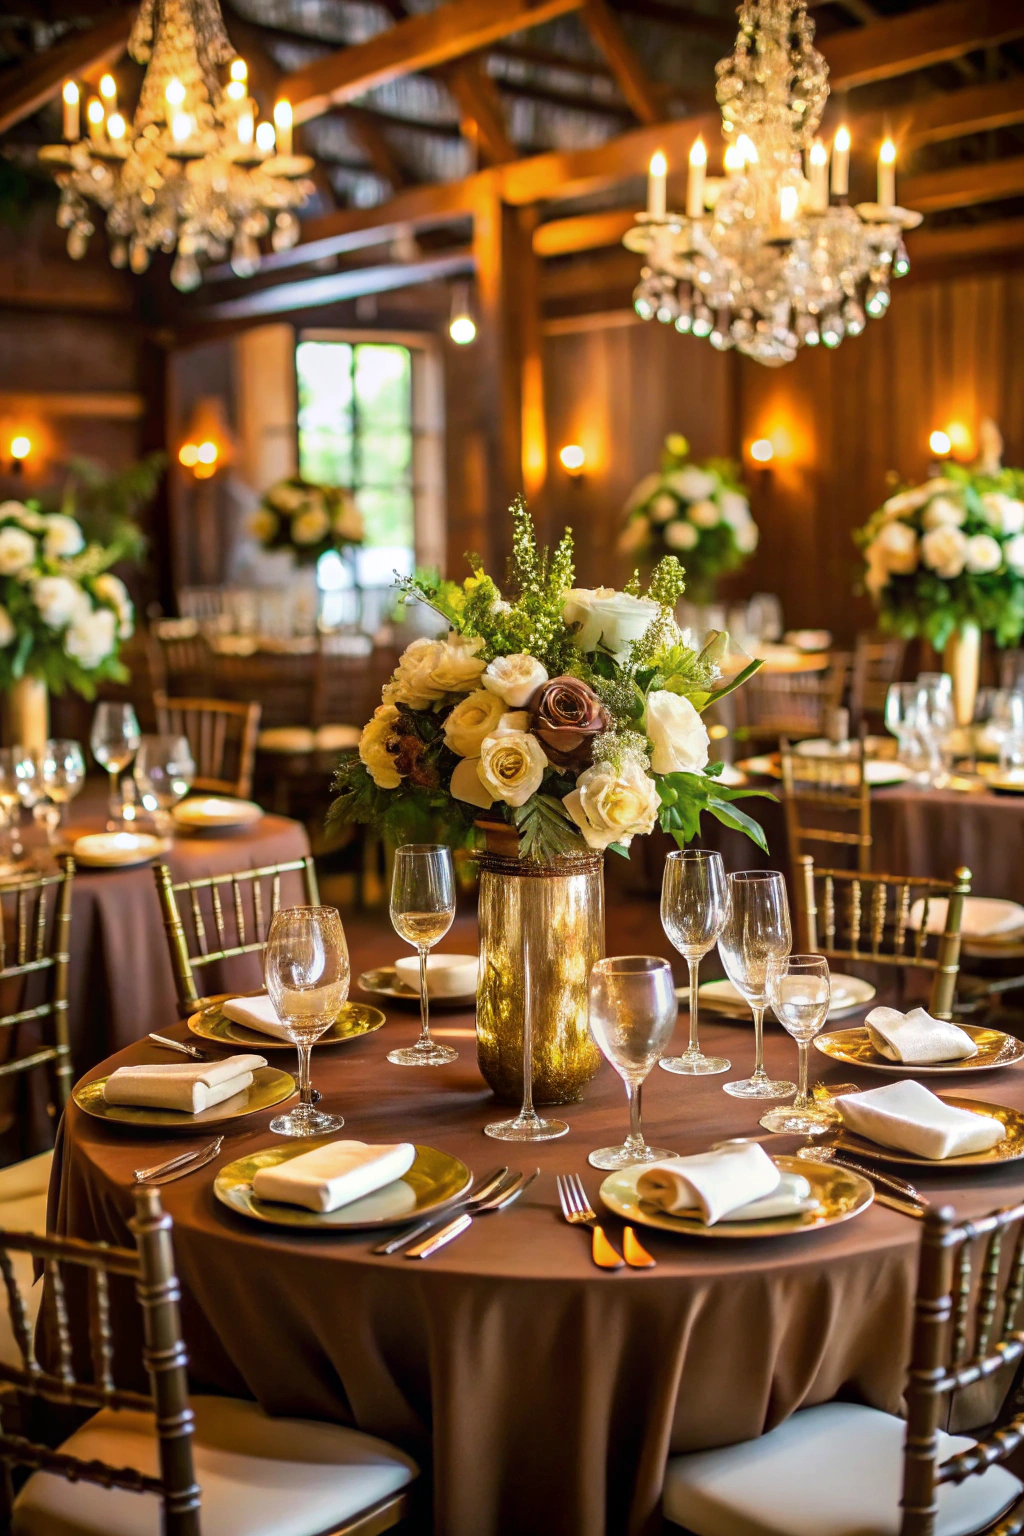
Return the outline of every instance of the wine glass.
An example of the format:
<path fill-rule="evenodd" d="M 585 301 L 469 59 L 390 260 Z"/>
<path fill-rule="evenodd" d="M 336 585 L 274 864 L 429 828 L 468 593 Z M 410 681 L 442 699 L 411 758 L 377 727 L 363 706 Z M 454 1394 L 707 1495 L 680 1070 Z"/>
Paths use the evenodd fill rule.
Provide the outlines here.
<path fill-rule="evenodd" d="M 783 1098 L 795 1092 L 795 1083 L 770 1079 L 763 1066 L 763 1017 L 769 998 L 770 967 L 789 954 L 792 941 L 788 902 L 784 878 L 778 871 L 754 870 L 729 875 L 730 914 L 718 942 L 719 950 L 727 975 L 752 1010 L 755 1036 L 755 1065 L 751 1078 L 723 1084 L 726 1093 L 743 1098 Z"/>
<path fill-rule="evenodd" d="M 18 769 L 23 750 L 20 746 L 0 749 L 0 807 L 3 828 L 6 834 L 7 850 L 11 860 L 17 860 L 24 851 L 20 840 L 19 821 L 22 802 Z"/>
<path fill-rule="evenodd" d="M 630 956 L 600 959 L 591 967 L 589 993 L 589 1026 L 600 1050 L 625 1082 L 630 1112 L 630 1131 L 623 1145 L 602 1148 L 589 1154 L 590 1165 L 603 1170 L 615 1170 L 674 1157 L 679 1154 L 645 1145 L 641 1129 L 641 1088 L 668 1041 L 676 1023 L 678 1007 L 670 964 L 660 957 Z"/>
<path fill-rule="evenodd" d="M 661 896 L 661 916 L 664 929 L 671 943 L 687 959 L 689 978 L 690 1035 L 686 1051 L 681 1056 L 661 1058 L 659 1065 L 667 1071 L 684 1075 L 709 1075 L 728 1071 L 731 1064 L 725 1057 L 708 1057 L 700 1050 L 698 1034 L 698 972 L 700 959 L 715 945 L 727 920 L 729 907 L 728 887 L 721 855 L 716 852 L 688 849 L 672 851 L 666 859 Z"/>
<path fill-rule="evenodd" d="M 42 758 L 42 781 L 45 794 L 48 800 L 57 807 L 56 828 L 64 824 L 65 808 L 83 787 L 85 775 L 85 763 L 81 745 L 75 740 L 55 739 L 47 742 Z"/>
<path fill-rule="evenodd" d="M 829 966 L 825 957 L 818 955 L 789 955 L 774 963 L 770 970 L 770 997 L 775 1016 L 799 1046 L 799 1081 L 797 1095 L 792 1105 L 774 1108 L 761 1117 L 759 1124 L 770 1132 L 815 1135 L 832 1128 L 838 1117 L 837 1112 L 819 1108 L 808 1091 L 808 1059 L 811 1042 L 826 1021 L 831 999 Z"/>
<path fill-rule="evenodd" d="M 90 745 L 95 760 L 108 771 L 109 779 L 109 811 L 108 830 L 115 830 L 123 821 L 118 783 L 119 774 L 130 764 L 139 746 L 141 734 L 132 704 L 103 701 L 97 704 L 90 737 Z"/>
<path fill-rule="evenodd" d="M 951 680 L 948 674 L 921 673 L 917 681 L 917 692 L 915 704 L 915 727 L 928 753 L 929 777 L 932 784 L 938 787 L 943 780 L 951 755 L 949 750 L 950 738 L 956 722 Z"/>
<path fill-rule="evenodd" d="M 897 751 L 899 760 L 906 762 L 912 753 L 915 727 L 915 706 L 918 688 L 916 683 L 897 683 L 890 684 L 886 695 L 884 716 L 887 729 L 897 738 Z"/>
<path fill-rule="evenodd" d="M 195 769 L 187 737 L 168 735 L 143 735 L 140 740 L 133 769 L 133 776 L 140 792 L 145 809 L 152 814 L 159 833 L 166 836 L 171 827 L 170 809 L 186 794 L 191 785 Z"/>
<path fill-rule="evenodd" d="M 338 909 L 324 906 L 301 906 L 279 910 L 273 917 L 264 954 L 264 976 L 267 990 L 276 1011 L 298 1051 L 300 1103 L 290 1112 L 272 1119 L 270 1129 L 277 1134 L 292 1137 L 308 1137 L 338 1130 L 344 1125 L 343 1117 L 326 1114 L 313 1108 L 310 1068 L 311 1047 L 333 1023 L 348 996 L 350 973 L 348 949 Z"/>
<path fill-rule="evenodd" d="M 432 844 L 408 844 L 398 848 L 395 853 L 390 906 L 391 921 L 397 933 L 419 951 L 421 1034 L 415 1046 L 389 1051 L 386 1059 L 393 1064 L 435 1066 L 447 1064 L 457 1059 L 457 1052 L 450 1047 L 438 1044 L 430 1036 L 427 973 L 427 952 L 446 934 L 454 919 L 456 902 L 453 863 L 448 846 Z"/>

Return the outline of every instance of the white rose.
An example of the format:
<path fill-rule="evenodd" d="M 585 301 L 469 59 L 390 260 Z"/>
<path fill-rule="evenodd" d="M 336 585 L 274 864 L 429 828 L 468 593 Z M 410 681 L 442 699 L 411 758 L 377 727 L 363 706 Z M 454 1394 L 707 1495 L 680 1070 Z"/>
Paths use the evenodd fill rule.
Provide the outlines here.
<path fill-rule="evenodd" d="M 127 588 L 120 578 L 110 573 L 104 573 L 95 578 L 93 585 L 94 596 L 113 607 L 119 614 L 133 611 Z"/>
<path fill-rule="evenodd" d="M 718 485 L 718 478 L 713 474 L 690 465 L 665 477 L 665 485 L 686 501 L 700 501 L 712 496 Z"/>
<path fill-rule="evenodd" d="M 395 757 L 388 751 L 388 747 L 396 738 L 394 724 L 400 715 L 397 707 L 390 704 L 382 704 L 375 710 L 374 714 L 364 727 L 359 741 L 358 754 L 377 787 L 383 789 L 397 789 L 401 782 L 401 776 L 395 766 Z"/>
<path fill-rule="evenodd" d="M 403 654 L 391 681 L 384 690 L 384 703 L 403 703 L 414 709 L 421 709 L 444 698 L 448 693 L 471 692 L 478 684 L 486 663 L 475 654 L 484 644 L 481 638 L 469 639 L 450 632 L 446 641 L 421 638 L 412 641 Z"/>
<path fill-rule="evenodd" d="M 988 534 L 977 534 L 968 539 L 965 564 L 967 571 L 974 574 L 984 574 L 993 572 L 998 569 L 1002 562 L 1002 547 L 997 539 Z"/>
<path fill-rule="evenodd" d="M 45 624 L 52 629 L 59 629 L 70 622 L 80 622 L 90 615 L 91 607 L 87 596 L 77 583 L 65 577 L 49 576 L 35 581 L 32 586 L 32 596 Z"/>
<path fill-rule="evenodd" d="M 315 505 L 294 518 L 291 527 L 292 536 L 295 542 L 304 545 L 311 545 L 322 541 L 329 534 L 330 526 L 328 515 L 321 507 Z"/>
<path fill-rule="evenodd" d="M 719 507 L 713 500 L 705 499 L 693 503 L 687 510 L 687 515 L 690 521 L 699 528 L 708 529 L 716 527 L 721 520 Z"/>
<path fill-rule="evenodd" d="M 718 503 L 723 521 L 737 530 L 750 521 L 750 512 L 748 500 L 744 495 L 736 491 L 724 488 L 718 495 Z"/>
<path fill-rule="evenodd" d="M 934 477 L 921 485 L 893 495 L 883 505 L 883 510 L 888 517 L 899 516 L 916 510 L 933 497 L 948 491 L 955 491 L 959 489 L 958 482 L 942 477 Z"/>
<path fill-rule="evenodd" d="M 865 550 L 865 558 L 867 562 L 867 570 L 865 578 L 865 585 L 868 592 L 871 596 L 877 599 L 889 581 L 890 575 L 885 559 L 877 550 L 874 542 Z"/>
<path fill-rule="evenodd" d="M 70 517 L 62 514 L 55 514 L 46 518 L 46 525 L 43 540 L 45 554 L 52 559 L 68 558 L 77 554 L 85 547 L 85 539 L 81 528 L 77 521 Z"/>
<path fill-rule="evenodd" d="M 918 564 L 918 540 L 914 529 L 905 523 L 896 521 L 883 527 L 874 541 L 873 547 L 878 551 L 879 563 L 884 562 L 887 569 L 893 574 L 911 574 Z"/>
<path fill-rule="evenodd" d="M 663 492 L 654 497 L 647 509 L 648 514 L 653 522 L 659 524 L 669 521 L 676 513 L 678 506 L 677 498 L 667 492 Z"/>
<path fill-rule="evenodd" d="M 569 815 L 579 828 L 589 847 L 601 851 L 616 842 L 628 847 L 633 836 L 650 833 L 656 823 L 660 801 L 654 781 L 637 764 L 629 763 L 618 773 L 608 762 L 592 765 L 578 778 L 576 788 L 562 799 Z"/>
<path fill-rule="evenodd" d="M 922 516 L 922 523 L 925 529 L 935 529 L 941 527 L 960 527 L 966 519 L 966 509 L 959 503 L 949 497 L 940 495 L 932 499 L 928 504 Z"/>
<path fill-rule="evenodd" d="M 629 512 L 644 504 L 655 492 L 661 484 L 661 477 L 659 473 L 652 472 L 641 479 L 631 492 L 623 510 Z"/>
<path fill-rule="evenodd" d="M 693 549 L 699 543 L 699 533 L 690 521 L 678 521 L 672 523 L 665 529 L 664 538 L 666 545 L 671 549 L 684 551 Z"/>
<path fill-rule="evenodd" d="M 515 653 L 494 659 L 484 670 L 481 680 L 483 688 L 498 696 L 506 705 L 516 709 L 526 705 L 538 687 L 548 680 L 548 672 L 541 662 L 528 654 Z"/>
<path fill-rule="evenodd" d="M 64 648 L 67 654 L 75 660 L 86 670 L 94 670 L 115 649 L 117 621 L 114 613 L 109 608 L 100 608 L 90 613 L 77 617 L 67 630 L 64 637 Z"/>
<path fill-rule="evenodd" d="M 608 588 L 574 589 L 566 594 L 563 610 L 563 618 L 567 624 L 581 624 L 573 642 L 584 652 L 595 651 L 599 644 L 617 657 L 624 656 L 633 642 L 640 638 L 660 611 L 657 603 Z"/>
<path fill-rule="evenodd" d="M 479 776 L 483 786 L 497 798 L 514 807 L 522 806 L 540 787 L 548 760 L 537 738 L 527 731 L 502 731 L 485 739 L 481 748 Z"/>
<path fill-rule="evenodd" d="M 655 773 L 664 774 L 682 771 L 699 772 L 707 765 L 709 758 L 709 735 L 701 717 L 689 699 L 667 691 L 659 690 L 648 694 L 645 723 L 645 728 L 653 748 L 651 767 Z"/>
<path fill-rule="evenodd" d="M 1004 546 L 1003 553 L 1008 568 L 1020 574 L 1024 574 L 1024 533 L 1011 537 Z"/>
<path fill-rule="evenodd" d="M 1016 535 L 1024 531 L 1024 502 L 1001 492 L 983 493 L 980 498 L 985 516 L 995 531 L 1007 535 Z"/>
<path fill-rule="evenodd" d="M 470 693 L 457 704 L 445 720 L 444 735 L 446 745 L 460 757 L 471 758 L 480 756 L 482 741 L 494 732 L 502 716 L 506 712 L 503 700 L 494 693 L 482 688 Z"/>
<path fill-rule="evenodd" d="M 734 539 L 737 547 L 742 553 L 749 554 L 756 550 L 759 540 L 759 531 L 752 518 L 748 518 L 747 522 L 734 530 Z"/>
<path fill-rule="evenodd" d="M 11 644 L 16 636 L 15 626 L 6 607 L 0 604 L 0 648 L 4 648 Z"/>
<path fill-rule="evenodd" d="M 13 575 L 21 571 L 35 560 L 37 551 L 36 541 L 30 534 L 18 527 L 6 526 L 0 529 L 0 574 Z"/>
<path fill-rule="evenodd" d="M 960 575 L 964 567 L 967 554 L 968 540 L 958 527 L 938 527 L 926 533 L 921 540 L 921 554 L 923 562 L 939 576 L 945 579 L 952 579 Z"/>
<path fill-rule="evenodd" d="M 289 515 L 293 515 L 306 507 L 309 499 L 308 490 L 304 487 L 293 486 L 284 481 L 267 493 L 267 500 L 277 509 Z"/>

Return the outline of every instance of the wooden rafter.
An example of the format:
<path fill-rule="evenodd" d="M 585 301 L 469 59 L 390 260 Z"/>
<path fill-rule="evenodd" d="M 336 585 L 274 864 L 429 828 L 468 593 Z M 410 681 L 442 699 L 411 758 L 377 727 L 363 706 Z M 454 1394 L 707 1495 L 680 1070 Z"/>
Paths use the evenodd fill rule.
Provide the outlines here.
<path fill-rule="evenodd" d="M 898 187 L 899 200 L 907 206 L 926 213 L 997 201 L 1024 194 L 1024 155 L 971 165 L 962 165 L 906 178 Z"/>
<path fill-rule="evenodd" d="M 64 81 L 70 77 L 79 77 L 96 68 L 116 61 L 125 50 L 135 12 L 135 7 L 119 7 L 115 13 L 88 30 L 76 33 L 31 61 L 18 66 L 16 78 L 0 104 L 0 134 L 31 115 L 59 94 Z"/>
<path fill-rule="evenodd" d="M 829 66 L 832 89 L 847 89 L 900 76 L 1024 35 L 1024 4 L 1019 0 L 941 0 L 943 2 L 819 40 Z"/>
<path fill-rule="evenodd" d="M 236 298 L 224 299 L 188 310 L 188 322 L 201 323 L 239 321 L 342 302 L 356 298 L 465 275 L 473 271 L 473 252 L 466 248 L 407 263 L 388 263 L 343 271 L 250 291 Z"/>
<path fill-rule="evenodd" d="M 903 107 L 897 106 L 884 113 L 873 113 L 857 118 L 855 128 L 859 141 L 866 135 L 872 139 L 891 133 L 901 151 L 1024 122 L 1024 81 L 1018 76 L 994 83 L 968 87 L 909 102 Z"/>
<path fill-rule="evenodd" d="M 373 114 L 356 106 L 348 106 L 343 111 L 344 120 L 367 155 L 374 173 L 389 184 L 396 193 L 409 185 L 409 178 L 390 145 L 379 122 Z"/>
<path fill-rule="evenodd" d="M 585 0 L 582 13 L 583 20 L 593 40 L 605 58 L 618 83 L 624 97 L 637 119 L 644 123 L 655 123 L 665 114 L 658 93 L 631 45 L 619 19 L 606 0 Z"/>
<path fill-rule="evenodd" d="M 508 133 L 499 93 L 477 57 L 454 60 L 438 72 L 459 108 L 464 134 L 475 141 L 489 163 L 493 165 L 504 164 L 516 158 L 517 150 Z"/>

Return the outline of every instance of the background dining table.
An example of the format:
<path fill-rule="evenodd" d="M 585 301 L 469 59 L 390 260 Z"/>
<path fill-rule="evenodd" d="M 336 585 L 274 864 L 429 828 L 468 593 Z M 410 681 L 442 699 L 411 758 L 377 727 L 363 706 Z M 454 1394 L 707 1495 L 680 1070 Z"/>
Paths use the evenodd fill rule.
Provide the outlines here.
<path fill-rule="evenodd" d="M 588 1234 L 567 1226 L 559 1213 L 554 1174 L 578 1171 L 595 1205 L 602 1177 L 585 1162 L 590 1149 L 622 1138 L 627 1106 L 620 1078 L 604 1066 L 581 1102 L 560 1111 L 571 1126 L 565 1139 L 529 1146 L 489 1142 L 481 1133 L 496 1107 L 476 1065 L 473 1010 L 435 1010 L 437 1034 L 461 1053 L 452 1067 L 417 1071 L 388 1065 L 384 1052 L 416 1037 L 417 1011 L 398 1004 L 381 1032 L 314 1051 L 313 1078 L 328 1111 L 346 1116 L 344 1135 L 373 1142 L 410 1140 L 456 1154 L 479 1176 L 499 1163 L 542 1172 L 525 1195 L 505 1212 L 477 1218 L 468 1233 L 423 1263 L 370 1253 L 379 1234 L 288 1233 L 229 1212 L 213 1196 L 216 1169 L 275 1141 L 264 1113 L 231 1130 L 215 1163 L 163 1188 L 171 1216 L 194 1389 L 254 1397 L 267 1412 L 352 1424 L 400 1444 L 432 1471 L 433 1536 L 644 1536 L 660 1530 L 660 1489 L 667 1455 L 754 1438 L 798 1409 L 842 1395 L 896 1414 L 900 1410 L 920 1233 L 917 1221 L 877 1204 L 846 1224 L 802 1235 L 739 1241 L 642 1232 L 657 1268 L 608 1273 L 593 1267 Z M 70 1105 L 62 1123 L 51 1189 L 51 1220 L 62 1234 L 128 1243 L 132 1170 L 192 1143 L 120 1132 Z M 689 1080 L 654 1070 L 644 1090 L 644 1128 L 650 1140 L 687 1154 L 730 1136 L 760 1134 L 773 1151 L 795 1151 L 798 1141 L 758 1132 L 756 1106 L 723 1094 L 721 1077 Z M 913 1178 L 925 1195 L 970 1216 L 1024 1197 L 1024 1163 L 977 1171 L 937 1167 Z M 608 949 L 666 948 L 649 903 L 609 911 Z M 733 1077 L 748 1073 L 754 1048 L 750 1025 L 704 1016 L 702 1042 L 733 1060 Z M 354 971 L 392 961 L 401 946 L 378 922 L 347 922 Z M 951 1090 L 1024 1108 L 1024 1069 L 946 1080 Z M 137 1310 L 114 1303 L 117 1359 L 130 1369 L 140 1361 Z M 994 1416 L 1006 1379 L 959 1403 L 952 1423 L 979 1424 Z M 811 1054 L 816 1078 L 875 1086 L 891 1080 Z M 774 1027 L 765 1036 L 771 1075 L 794 1075 L 797 1051 L 790 1038 Z M 462 952 L 475 947 L 473 920 L 459 917 L 443 948 Z M 144 1041 L 103 1065 L 167 1059 Z"/>

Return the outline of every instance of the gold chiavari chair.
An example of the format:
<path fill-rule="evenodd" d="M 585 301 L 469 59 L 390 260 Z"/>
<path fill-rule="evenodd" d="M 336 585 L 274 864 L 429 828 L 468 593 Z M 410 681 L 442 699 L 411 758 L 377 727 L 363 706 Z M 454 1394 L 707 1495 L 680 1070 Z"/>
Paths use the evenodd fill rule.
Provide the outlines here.
<path fill-rule="evenodd" d="M 282 875 L 300 874 L 305 904 L 316 905 L 320 902 L 313 858 L 307 858 L 175 883 L 169 866 L 159 863 L 154 869 L 182 1017 L 195 1011 L 201 999 L 194 975 L 199 968 L 244 955 L 264 951 L 272 918 L 282 905 L 281 894 Z M 212 922 L 217 948 L 211 948 L 209 926 Z M 269 883 L 269 904 L 264 893 L 264 885 Z"/>
<path fill-rule="evenodd" d="M 1024 1442 L 1024 1412 L 979 1440 L 946 1433 L 940 1426 L 952 1396 L 1024 1357 L 1024 1334 L 1016 1319 L 1024 1289 L 1024 1203 L 958 1224 L 950 1207 L 929 1209 L 924 1219 L 906 1394 L 907 1420 L 855 1403 L 835 1402 L 799 1411 L 758 1440 L 668 1461 L 663 1508 L 668 1521 L 695 1536 L 764 1536 L 766 1530 L 800 1536 L 978 1536 L 1017 1536 L 1024 1528 L 1024 1490 L 1018 1478 L 999 1465 Z M 1019 1226 L 1009 1267 L 1002 1279 L 1001 1249 L 1010 1227 Z"/>
<path fill-rule="evenodd" d="M 46 1067 L 50 1073 L 50 1114 L 57 1119 L 67 1103 L 73 1076 L 68 1028 L 68 971 L 70 956 L 71 900 L 75 866 L 70 854 L 60 857 L 61 874 L 19 879 L 0 888 L 0 1000 L 25 1002 L 25 990 L 35 977 L 42 981 L 45 993 L 41 1001 L 0 1015 L 0 1027 L 8 1041 L 13 1040 L 20 1026 L 38 1023 L 51 1038 L 21 1055 L 12 1050 L 0 1064 L 0 1079 Z M 0 1170 L 0 1201 L 4 1170 Z"/>
<path fill-rule="evenodd" d="M 247 798 L 251 793 L 261 706 L 258 702 L 245 703 L 207 698 L 170 698 L 163 692 L 157 692 L 154 697 L 159 731 L 163 734 L 185 735 L 197 769 L 192 788 Z"/>
<path fill-rule="evenodd" d="M 906 648 L 905 642 L 897 637 L 864 633 L 856 637 L 853 657 L 850 696 L 851 725 L 855 731 L 868 724 L 868 719 L 881 720 L 884 716 L 888 687 L 899 679 Z"/>
<path fill-rule="evenodd" d="M 211 652 L 194 619 L 182 618 L 159 618 L 152 620 L 148 632 L 148 641 L 150 648 L 150 667 L 162 690 L 173 686 L 185 694 L 203 696 L 210 692 L 208 685 L 212 660 Z"/>
<path fill-rule="evenodd" d="M 937 1018 L 951 1019 L 959 965 L 963 907 L 970 890 L 971 872 L 961 866 L 951 881 L 834 869 L 816 869 L 812 856 L 802 855 L 796 860 L 797 910 L 801 949 L 837 960 L 933 973 L 929 1010 Z M 929 903 L 938 897 L 947 901 L 943 931 L 937 935 L 928 933 Z M 929 940 L 936 940 L 933 953 Z"/>
<path fill-rule="evenodd" d="M 147 1536 L 155 1527 L 146 1493 L 161 1500 L 163 1536 L 271 1536 L 285 1528 L 294 1536 L 373 1536 L 398 1524 L 408 1511 L 408 1487 L 417 1475 L 416 1464 L 389 1444 L 343 1427 L 292 1419 L 270 1419 L 254 1403 L 210 1396 L 188 1397 L 187 1353 L 182 1338 L 171 1224 L 155 1188 L 135 1187 L 135 1249 L 0 1230 L 0 1258 L 11 1321 L 21 1351 L 18 1365 L 0 1364 L 0 1378 L 25 1397 L 97 1411 L 56 1450 L 9 1429 L 0 1417 L 0 1445 L 14 1536 L 72 1536 L 106 1530 L 125 1536 Z M 111 1315 L 120 1298 L 109 1278 L 134 1281 L 143 1327 L 143 1362 L 150 1380 L 148 1394 L 115 1385 Z M 43 1264 L 46 1364 L 38 1360 L 11 1260 L 25 1254 Z M 11 1470 L 19 1465 L 34 1473 L 11 1501 Z M 89 1346 L 75 1349 L 75 1326 L 84 1312 Z M 90 1380 L 77 1379 L 76 1361 L 88 1359 Z"/>
<path fill-rule="evenodd" d="M 794 751 L 788 741 L 783 740 L 781 747 L 781 771 L 790 868 L 795 870 L 808 842 L 856 849 L 856 868 L 864 873 L 870 869 L 872 844 L 870 790 L 865 777 L 866 756 L 861 741 L 850 752 L 810 755 Z"/>
<path fill-rule="evenodd" d="M 735 697 L 738 717 L 737 735 L 753 743 L 771 743 L 783 737 L 794 739 L 823 736 L 830 711 L 838 707 L 844 692 L 847 671 L 845 658 L 837 657 L 826 671 L 771 672 L 764 668 L 754 675 Z"/>

